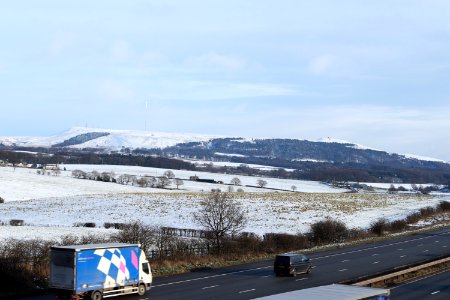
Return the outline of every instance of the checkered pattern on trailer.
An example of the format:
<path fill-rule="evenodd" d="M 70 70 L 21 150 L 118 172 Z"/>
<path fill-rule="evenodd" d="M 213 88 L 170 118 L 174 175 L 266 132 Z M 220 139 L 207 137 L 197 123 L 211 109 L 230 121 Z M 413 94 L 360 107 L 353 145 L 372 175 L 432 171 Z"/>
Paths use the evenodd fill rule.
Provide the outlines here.
<path fill-rule="evenodd" d="M 126 261 L 121 252 L 119 248 L 112 248 L 108 249 L 98 249 L 93 253 L 101 257 L 98 264 L 97 269 L 106 275 L 104 283 L 104 288 L 113 287 L 120 285 L 124 285 L 126 280 L 130 280 L 130 274 L 128 269 L 126 266 Z"/>

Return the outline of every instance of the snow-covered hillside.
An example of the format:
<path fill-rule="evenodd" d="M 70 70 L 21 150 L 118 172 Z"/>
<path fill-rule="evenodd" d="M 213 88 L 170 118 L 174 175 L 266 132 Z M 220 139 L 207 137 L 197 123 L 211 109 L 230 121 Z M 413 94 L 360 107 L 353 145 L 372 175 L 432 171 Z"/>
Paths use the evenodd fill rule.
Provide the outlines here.
<path fill-rule="evenodd" d="M 57 176 L 39 175 L 35 169 L 0 167 L 0 196 L 6 201 L 0 204 L 0 225 L 0 238 L 29 238 L 36 237 L 53 239 L 66 235 L 98 234 L 102 235 L 116 232 L 103 227 L 105 222 L 118 222 L 123 223 L 139 220 L 151 225 L 185 228 L 200 228 L 192 221 L 192 213 L 200 208 L 202 200 L 212 188 L 226 190 L 229 185 L 214 183 L 215 184 L 185 180 L 179 191 L 173 185 L 171 190 L 140 187 L 115 183 L 108 183 L 84 179 L 76 179 L 70 176 L 72 170 L 79 169 L 87 171 L 114 172 L 117 176 L 122 174 L 158 176 L 164 174 L 164 169 L 122 166 L 95 165 L 63 165 L 67 169 Z M 264 178 L 268 183 L 267 187 L 287 190 L 285 192 L 245 186 L 255 184 L 259 177 L 239 176 L 244 192 L 231 193 L 242 205 L 248 216 L 249 222 L 244 230 L 261 234 L 269 232 L 286 232 L 291 233 L 306 232 L 311 224 L 328 216 L 344 221 L 349 227 L 368 227 L 372 221 L 384 216 L 389 219 L 403 218 L 412 211 L 449 199 L 448 195 L 423 196 L 411 194 L 395 195 L 381 194 L 346 194 L 344 189 L 335 189 L 321 183 L 312 181 L 288 180 L 273 178 Z M 210 173 L 173 170 L 176 177 L 186 179 L 195 174 L 200 177 L 228 183 L 235 176 Z M 98 228 L 73 227 L 74 223 L 95 222 Z M 8 226 L 10 219 L 22 219 L 27 226 Z M 296 186 L 299 193 L 288 192 L 292 185 Z"/>
<path fill-rule="evenodd" d="M 213 138 L 218 138 L 219 136 L 197 134 L 181 133 L 155 132 L 124 130 L 118 130 L 94 128 L 75 127 L 67 131 L 48 137 L 0 137 L 0 143 L 9 146 L 13 145 L 17 146 L 36 147 L 50 147 L 63 142 L 80 135 L 91 133 L 109 133 L 109 134 L 77 145 L 69 146 L 75 148 L 103 148 L 113 150 L 119 150 L 123 148 L 163 148 L 173 146 L 179 143 L 196 142 L 206 142 Z"/>
<path fill-rule="evenodd" d="M 122 130 L 95 128 L 79 127 L 75 127 L 68 130 L 52 136 L 44 137 L 33 137 L 29 136 L 15 137 L 0 137 L 0 145 L 23 147 L 49 147 L 64 144 L 65 147 L 82 149 L 80 148 L 104 149 L 112 151 L 119 151 L 124 148 L 135 149 L 140 148 L 153 149 L 157 148 L 162 149 L 182 143 L 197 142 L 207 143 L 213 139 L 227 138 L 223 136 L 187 133 L 154 132 L 130 130 Z M 336 138 L 327 137 L 317 140 L 316 143 L 342 144 L 346 147 L 358 150 L 379 150 Z M 414 159 L 431 162 L 440 162 L 445 163 L 445 161 L 439 159 L 408 154 L 403 156 L 406 159 Z M 238 153 L 226 153 L 216 152 L 215 155 L 226 157 L 244 157 L 246 156 Z M 248 137 L 235 137 L 231 140 L 239 142 L 253 142 L 255 139 Z M 299 161 L 322 162 L 329 162 L 325 159 L 318 160 L 312 157 L 298 159 Z M 69 143 L 67 142 L 79 138 L 75 142 Z"/>

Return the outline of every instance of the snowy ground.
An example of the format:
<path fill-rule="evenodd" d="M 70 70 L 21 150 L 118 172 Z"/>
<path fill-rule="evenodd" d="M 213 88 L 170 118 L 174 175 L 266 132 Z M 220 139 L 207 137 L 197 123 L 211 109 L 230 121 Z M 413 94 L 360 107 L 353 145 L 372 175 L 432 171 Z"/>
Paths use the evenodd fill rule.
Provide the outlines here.
<path fill-rule="evenodd" d="M 127 222 L 139 220 L 152 225 L 186 228 L 199 228 L 192 220 L 192 213 L 199 209 L 201 201 L 212 187 L 226 190 L 227 186 L 206 184 L 186 180 L 182 190 L 166 190 L 137 187 L 78 179 L 70 177 L 71 170 L 80 169 L 87 171 L 114 171 L 116 175 L 125 174 L 161 176 L 165 170 L 161 169 L 123 166 L 113 166 L 65 165 L 67 170 L 58 176 L 38 175 L 35 170 L 20 168 L 0 168 L 0 197 L 5 198 L 5 203 L 0 204 L 0 222 L 8 224 L 11 219 L 21 219 L 28 225 L 23 227 L 9 226 L 0 226 L 0 239 L 11 237 L 22 238 L 38 237 L 52 239 L 72 233 L 76 235 L 92 233 L 107 234 L 114 231 L 102 228 L 105 222 Z M 269 232 L 283 232 L 294 233 L 307 231 L 310 224 L 329 216 L 342 220 L 350 227 L 365 227 L 378 218 L 398 219 L 419 208 L 436 204 L 442 200 L 450 200 L 448 195 L 423 196 L 411 194 L 398 195 L 378 194 L 344 194 L 342 190 L 335 189 L 317 182 L 264 178 L 270 187 L 290 190 L 291 185 L 296 185 L 299 191 L 309 193 L 275 192 L 265 189 L 242 187 L 247 193 L 233 193 L 234 197 L 241 203 L 247 213 L 249 221 L 245 230 L 261 234 Z M 228 175 L 196 172 L 200 178 L 209 178 L 229 182 L 235 175 Z M 93 229 L 73 227 L 74 223 L 95 222 L 98 228 Z M 238 176 L 244 184 L 256 185 L 257 177 Z M 177 178 L 189 178 L 194 172 L 173 170 Z"/>

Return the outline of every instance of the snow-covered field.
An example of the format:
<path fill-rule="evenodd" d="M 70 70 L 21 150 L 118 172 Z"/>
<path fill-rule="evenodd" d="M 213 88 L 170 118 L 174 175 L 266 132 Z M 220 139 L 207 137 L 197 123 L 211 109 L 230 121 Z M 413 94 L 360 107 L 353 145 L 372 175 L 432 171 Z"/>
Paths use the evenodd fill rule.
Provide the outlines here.
<path fill-rule="evenodd" d="M 212 188 L 219 188 L 225 191 L 229 185 L 201 183 L 185 180 L 179 191 L 174 187 L 170 190 L 146 188 L 71 178 L 71 170 L 78 169 L 89 171 L 108 172 L 113 171 L 117 176 L 123 173 L 140 176 L 147 175 L 158 176 L 164 174 L 165 169 L 119 166 L 97 165 L 63 165 L 67 169 L 57 176 L 38 175 L 34 169 L 0 167 L 0 195 L 5 201 L 0 207 L 0 222 L 8 224 L 11 219 L 21 219 L 29 226 L 0 226 L 0 239 L 11 237 L 22 238 L 40 237 L 50 239 L 72 233 L 76 235 L 97 233 L 106 234 L 114 231 L 102 228 L 105 222 L 118 222 L 122 223 L 140 220 L 150 225 L 188 228 L 199 228 L 192 220 L 192 213 L 200 208 L 200 202 Z M 247 213 L 249 221 L 245 230 L 261 234 L 269 232 L 307 232 L 310 224 L 329 216 L 342 220 L 350 227 L 366 227 L 380 216 L 390 219 L 402 218 L 412 211 L 450 198 L 448 195 L 421 196 L 412 194 L 399 195 L 377 194 L 344 194 L 342 189 L 335 189 L 318 182 L 264 178 L 268 183 L 267 187 L 289 190 L 294 184 L 301 193 L 283 192 L 276 192 L 266 189 L 243 187 L 245 193 L 233 193 L 234 197 L 241 203 Z M 176 177 L 186 179 L 195 174 L 201 178 L 215 179 L 228 183 L 236 175 L 230 175 L 173 170 Z M 244 185 L 256 185 L 258 177 L 238 176 Z M 95 222 L 98 228 L 87 228 L 73 227 L 74 223 Z"/>

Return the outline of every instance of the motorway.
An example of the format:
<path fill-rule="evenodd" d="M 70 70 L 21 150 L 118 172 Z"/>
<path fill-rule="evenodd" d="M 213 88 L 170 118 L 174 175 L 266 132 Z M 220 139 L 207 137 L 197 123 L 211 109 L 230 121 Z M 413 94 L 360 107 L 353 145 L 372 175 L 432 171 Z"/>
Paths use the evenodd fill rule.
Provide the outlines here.
<path fill-rule="evenodd" d="M 320 252 L 309 255 L 312 261 L 313 269 L 311 274 L 294 277 L 275 277 L 273 273 L 273 261 L 267 261 L 217 269 L 194 272 L 173 276 L 154 278 L 153 287 L 145 296 L 122 296 L 121 299 L 126 300 L 148 299 L 153 300 L 210 299 L 250 299 L 300 289 L 340 282 L 369 274 L 387 271 L 400 266 L 416 263 L 450 254 L 450 228 L 437 231 L 396 238 L 370 244 L 358 245 L 325 252 Z M 414 288 L 414 283 L 393 289 L 395 294 L 410 293 L 415 295 L 403 299 L 416 299 L 415 294 L 420 292 L 426 288 Z M 435 281 L 429 282 L 423 280 L 423 285 L 429 287 L 427 296 L 439 290 L 435 295 L 448 293 L 444 281 L 448 283 L 448 276 L 447 281 L 443 278 L 442 286 L 433 285 Z M 50 295 L 31 298 L 34 299 L 51 299 Z M 392 299 L 401 299 L 396 297 Z"/>
<path fill-rule="evenodd" d="M 396 300 L 425 299 L 439 300 L 438 299 L 446 300 L 450 299 L 450 270 L 448 270 L 443 272 L 430 276 L 414 280 L 410 282 L 395 287 L 391 289 L 391 298 Z"/>

